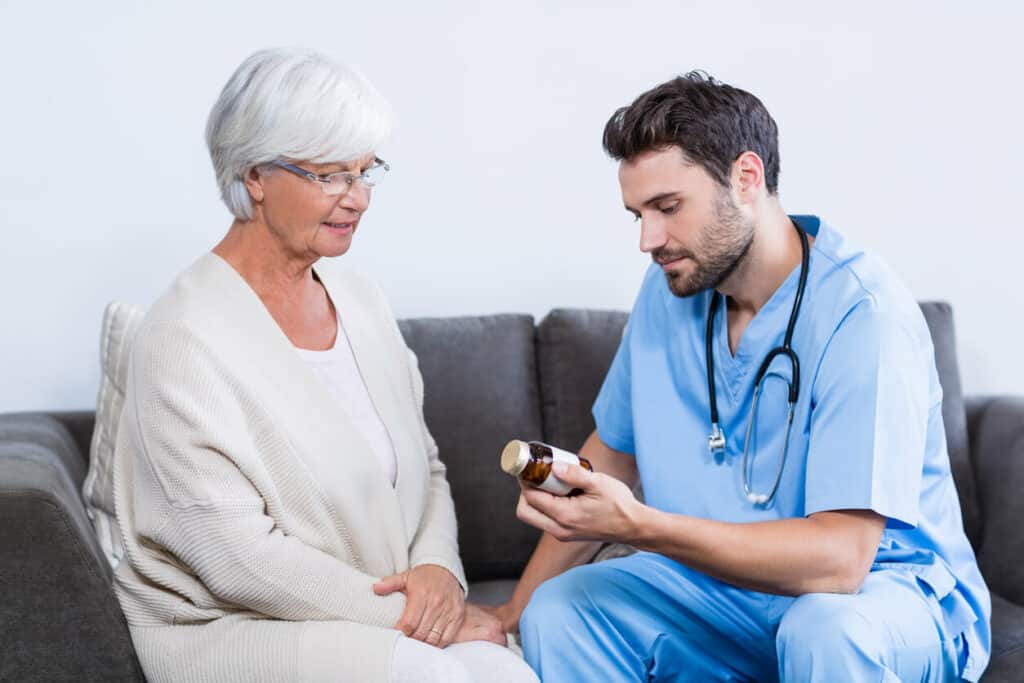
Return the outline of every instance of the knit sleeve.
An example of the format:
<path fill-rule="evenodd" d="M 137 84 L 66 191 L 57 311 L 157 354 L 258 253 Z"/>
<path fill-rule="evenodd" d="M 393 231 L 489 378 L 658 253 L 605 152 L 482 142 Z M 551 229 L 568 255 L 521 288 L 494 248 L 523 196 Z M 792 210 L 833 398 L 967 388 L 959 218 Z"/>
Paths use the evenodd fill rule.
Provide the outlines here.
<path fill-rule="evenodd" d="M 282 529 L 268 506 L 276 497 L 268 494 L 275 485 L 259 458 L 262 450 L 289 448 L 267 413 L 259 408 L 259 399 L 242 390 L 202 341 L 179 323 L 161 323 L 151 328 L 136 348 L 132 363 L 130 407 L 125 416 L 134 441 L 135 473 L 131 498 L 140 545 L 154 544 L 184 565 L 220 600 L 276 618 L 290 620 L 348 620 L 392 629 L 404 609 L 404 595 L 376 596 L 371 588 L 377 578 Z"/>

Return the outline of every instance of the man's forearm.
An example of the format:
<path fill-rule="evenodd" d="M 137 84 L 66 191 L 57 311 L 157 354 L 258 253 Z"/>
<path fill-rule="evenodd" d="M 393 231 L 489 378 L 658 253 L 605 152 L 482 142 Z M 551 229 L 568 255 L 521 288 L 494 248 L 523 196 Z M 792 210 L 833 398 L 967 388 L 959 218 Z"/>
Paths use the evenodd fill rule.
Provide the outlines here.
<path fill-rule="evenodd" d="M 638 548 L 665 555 L 727 583 L 756 591 L 795 596 L 813 592 L 851 593 L 857 591 L 870 568 L 885 523 L 885 519 L 870 511 L 849 511 L 821 513 L 810 517 L 744 524 L 721 522 L 667 513 L 645 506 L 638 517 L 635 537 L 627 540 Z"/>
<path fill-rule="evenodd" d="M 601 546 L 601 542 L 587 541 L 563 542 L 558 540 L 544 532 L 517 584 L 510 602 L 517 614 L 522 612 L 536 588 L 543 582 L 590 560 Z"/>

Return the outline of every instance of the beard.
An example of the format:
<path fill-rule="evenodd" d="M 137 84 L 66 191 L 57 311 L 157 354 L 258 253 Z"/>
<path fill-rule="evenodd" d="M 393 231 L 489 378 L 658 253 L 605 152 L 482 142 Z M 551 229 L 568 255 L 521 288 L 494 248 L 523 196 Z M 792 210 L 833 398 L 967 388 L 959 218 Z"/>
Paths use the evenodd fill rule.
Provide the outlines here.
<path fill-rule="evenodd" d="M 734 272 L 749 251 L 754 239 L 754 226 L 751 220 L 746 219 L 732 201 L 726 190 L 722 189 L 715 198 L 713 222 L 702 227 L 698 243 L 700 251 L 696 253 L 686 250 L 674 250 L 662 248 L 652 252 L 652 260 L 662 263 L 681 258 L 687 257 L 694 261 L 695 267 L 691 273 L 667 272 L 666 276 L 670 290 L 676 297 L 688 297 L 705 290 L 716 288 Z"/>

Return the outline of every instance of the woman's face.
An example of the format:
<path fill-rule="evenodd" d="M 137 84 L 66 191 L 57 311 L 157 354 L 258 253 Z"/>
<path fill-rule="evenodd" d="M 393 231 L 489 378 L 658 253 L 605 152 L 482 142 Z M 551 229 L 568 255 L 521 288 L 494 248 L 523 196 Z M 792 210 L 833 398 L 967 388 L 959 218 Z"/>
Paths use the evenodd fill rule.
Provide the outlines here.
<path fill-rule="evenodd" d="M 367 210 L 371 196 L 371 188 L 359 181 L 353 182 L 347 193 L 337 196 L 325 194 L 320 183 L 285 170 L 271 166 L 252 174 L 247 184 L 255 201 L 257 214 L 289 254 L 314 260 L 318 258 L 339 256 L 347 252 L 362 215 Z M 372 165 L 376 159 L 375 154 L 369 153 L 363 157 L 347 162 L 319 164 L 297 161 L 293 165 L 321 176 L 339 172 L 361 173 Z"/>

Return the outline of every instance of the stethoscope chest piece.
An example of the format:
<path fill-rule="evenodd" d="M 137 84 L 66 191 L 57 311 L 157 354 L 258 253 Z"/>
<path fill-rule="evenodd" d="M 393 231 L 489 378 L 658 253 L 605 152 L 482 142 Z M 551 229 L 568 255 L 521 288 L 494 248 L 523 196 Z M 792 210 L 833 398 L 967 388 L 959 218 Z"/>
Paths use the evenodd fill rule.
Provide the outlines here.
<path fill-rule="evenodd" d="M 711 432 L 708 438 L 708 446 L 709 452 L 716 460 L 716 462 L 720 462 L 724 459 L 726 442 L 725 436 L 718 423 L 713 423 Z"/>

